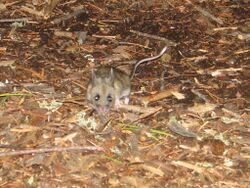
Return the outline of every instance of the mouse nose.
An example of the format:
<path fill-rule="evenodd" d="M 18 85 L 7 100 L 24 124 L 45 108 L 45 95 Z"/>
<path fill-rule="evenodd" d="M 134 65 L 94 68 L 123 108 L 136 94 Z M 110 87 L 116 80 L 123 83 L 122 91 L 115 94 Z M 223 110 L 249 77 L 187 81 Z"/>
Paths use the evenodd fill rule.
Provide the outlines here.
<path fill-rule="evenodd" d="M 107 106 L 101 106 L 103 107 L 99 107 L 98 111 L 102 114 L 107 114 L 109 112 L 109 108 L 105 107 Z"/>

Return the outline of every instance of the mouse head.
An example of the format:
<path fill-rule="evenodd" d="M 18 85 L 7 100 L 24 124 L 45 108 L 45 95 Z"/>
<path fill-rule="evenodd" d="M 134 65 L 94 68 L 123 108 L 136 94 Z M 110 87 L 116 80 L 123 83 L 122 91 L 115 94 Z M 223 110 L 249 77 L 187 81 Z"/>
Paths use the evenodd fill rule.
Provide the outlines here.
<path fill-rule="evenodd" d="M 92 70 L 92 74 L 90 82 L 87 89 L 87 98 L 89 102 L 90 102 L 97 112 L 101 114 L 105 114 L 110 111 L 110 109 L 113 107 L 115 100 L 114 77 L 114 73 L 112 68 L 109 69 L 105 68 L 108 70 L 102 69 L 104 70 L 100 69 L 96 71 Z"/>

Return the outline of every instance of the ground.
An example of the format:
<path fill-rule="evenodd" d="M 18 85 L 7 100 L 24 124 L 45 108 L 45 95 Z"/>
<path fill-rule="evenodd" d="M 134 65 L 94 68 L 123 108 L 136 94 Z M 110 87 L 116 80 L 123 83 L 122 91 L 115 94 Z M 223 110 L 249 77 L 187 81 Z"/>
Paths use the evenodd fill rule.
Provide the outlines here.
<path fill-rule="evenodd" d="M 227 187 L 250 187 L 250 66 L 250 0 L 229 1 L 159 0 L 137 1 L 124 0 L 90 1 L 72 0 L 68 1 L 52 0 L 1 0 L 0 5 L 0 161 L 0 187 L 7 187 Z M 86 89 L 92 70 L 101 65 L 108 65 L 129 71 L 136 60 L 157 55 L 165 45 L 169 49 L 160 59 L 139 66 L 132 82 L 132 89 L 129 105 L 122 105 L 121 109 L 114 109 L 104 117 L 95 112 L 85 97 Z"/>

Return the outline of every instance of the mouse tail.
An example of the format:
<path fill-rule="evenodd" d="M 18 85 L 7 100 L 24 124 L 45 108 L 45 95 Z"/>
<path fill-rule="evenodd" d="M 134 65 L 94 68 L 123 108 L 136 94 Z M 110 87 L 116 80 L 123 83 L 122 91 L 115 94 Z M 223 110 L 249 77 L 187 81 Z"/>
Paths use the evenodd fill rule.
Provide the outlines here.
<path fill-rule="evenodd" d="M 151 57 L 143 59 L 137 62 L 134 66 L 132 71 L 131 72 L 130 76 L 130 80 L 132 80 L 135 74 L 137 67 L 141 64 L 145 62 L 151 61 L 155 60 L 159 58 L 166 52 L 167 48 L 167 46 L 165 46 L 158 55 Z"/>

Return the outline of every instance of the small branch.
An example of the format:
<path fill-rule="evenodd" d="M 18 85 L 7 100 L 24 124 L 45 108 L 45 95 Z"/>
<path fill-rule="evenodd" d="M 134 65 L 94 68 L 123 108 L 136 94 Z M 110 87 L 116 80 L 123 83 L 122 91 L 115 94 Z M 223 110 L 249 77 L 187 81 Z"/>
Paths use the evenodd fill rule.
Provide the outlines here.
<path fill-rule="evenodd" d="M 142 119 L 146 118 L 156 113 L 162 109 L 162 107 L 157 107 L 159 108 L 155 108 L 146 113 L 140 115 L 140 117 L 135 121 L 138 121 Z"/>
<path fill-rule="evenodd" d="M 98 11 L 102 13 L 106 13 L 106 11 L 105 11 L 99 7 L 93 4 L 86 2 L 85 1 L 86 4 Z"/>
<path fill-rule="evenodd" d="M 96 146 L 74 146 L 70 147 L 56 147 L 50 148 L 32 149 L 22 150 L 16 151 L 4 152 L 0 152 L 0 157 L 11 156 L 23 155 L 34 154 L 42 153 L 53 152 L 61 152 L 70 151 L 74 151 L 78 150 L 83 152 L 98 151 L 104 151 L 104 149 L 100 147 Z"/>
<path fill-rule="evenodd" d="M 198 173 L 201 174 L 203 174 L 205 172 L 204 168 L 191 164 L 187 162 L 181 161 L 172 161 L 172 164 L 179 166 L 180 166 L 193 170 Z"/>
<path fill-rule="evenodd" d="M 141 36 L 154 39 L 157 40 L 159 40 L 165 42 L 166 45 L 169 46 L 176 46 L 177 44 L 175 42 L 171 41 L 170 40 L 163 37 L 160 37 L 155 35 L 144 33 L 138 31 L 132 30 L 130 30 L 130 32 L 139 35 L 137 36 Z"/>
<path fill-rule="evenodd" d="M 121 108 L 126 110 L 135 112 L 144 114 L 146 113 L 150 113 L 160 110 L 158 109 L 162 109 L 158 107 L 157 108 L 153 107 L 144 107 L 132 105 L 129 105 L 121 104 L 120 107 Z"/>
<path fill-rule="evenodd" d="M 242 72 L 243 70 L 243 68 L 239 67 L 241 68 L 237 68 L 229 67 L 231 68 L 218 69 L 214 71 L 209 72 L 210 75 L 211 73 L 211 76 L 216 77 L 222 77 L 228 75 L 236 75 L 240 74 L 237 72 Z"/>
<path fill-rule="evenodd" d="M 147 49 L 152 49 L 147 46 L 135 43 L 129 42 L 119 42 L 119 44 L 124 45 L 131 45 L 141 47 Z"/>
<path fill-rule="evenodd" d="M 220 27 L 218 28 L 214 28 L 213 31 L 219 31 L 232 30 L 238 30 L 238 27 Z"/>
<path fill-rule="evenodd" d="M 148 103 L 157 101 L 168 97 L 173 95 L 173 92 L 178 92 L 179 88 L 179 86 L 173 86 L 173 87 L 167 90 L 157 93 L 156 94 L 144 97 L 142 97 L 140 101 L 141 101 L 142 104 L 147 105 Z"/>
<path fill-rule="evenodd" d="M 134 122 L 135 122 L 150 116 L 154 114 L 162 109 L 162 107 L 143 107 L 131 105 L 127 105 L 121 104 L 120 108 L 130 111 L 137 112 L 135 113 L 139 113 L 141 114 L 138 119 L 135 120 Z"/>
<path fill-rule="evenodd" d="M 22 17 L 24 18 L 15 18 L 11 19 L 13 18 L 0 19 L 0 23 L 4 23 L 15 22 L 28 22 L 29 20 L 29 18 L 28 18 Z"/>
<path fill-rule="evenodd" d="M 2 93 L 4 94 L 0 94 L 0 97 L 5 97 L 18 96 L 32 96 L 32 94 L 30 93 Z"/>
<path fill-rule="evenodd" d="M 118 37 L 116 36 L 114 36 L 110 35 L 112 36 L 105 35 L 107 36 L 103 35 L 96 35 L 94 34 L 90 36 L 97 38 L 112 40 L 114 40 Z"/>
<path fill-rule="evenodd" d="M 221 25 L 222 25 L 224 24 L 222 20 L 216 17 L 207 11 L 198 6 L 193 4 L 190 0 L 187 0 L 185 1 L 194 6 L 194 9 L 201 13 L 203 16 L 207 17 Z"/>
<path fill-rule="evenodd" d="M 243 50 L 239 50 L 233 53 L 237 55 L 250 52 L 250 49 L 247 49 Z M 248 34 L 249 36 L 248 37 L 250 38 L 250 33 Z M 240 68 L 239 69 L 240 71 Z"/>

